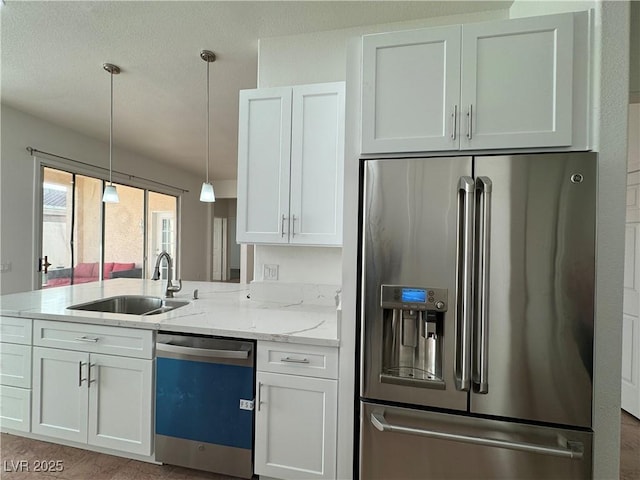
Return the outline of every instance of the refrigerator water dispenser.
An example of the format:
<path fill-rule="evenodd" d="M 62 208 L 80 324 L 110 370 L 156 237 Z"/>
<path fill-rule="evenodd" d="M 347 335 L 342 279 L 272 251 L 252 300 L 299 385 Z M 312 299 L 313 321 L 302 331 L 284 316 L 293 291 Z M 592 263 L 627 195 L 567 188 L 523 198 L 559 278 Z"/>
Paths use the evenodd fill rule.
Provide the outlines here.
<path fill-rule="evenodd" d="M 382 333 L 382 363 L 380 377 L 381 382 L 426 388 L 445 389 L 442 371 L 442 357 L 444 334 L 444 313 L 447 309 L 447 289 L 391 285 L 381 285 L 381 303 L 383 324 Z"/>

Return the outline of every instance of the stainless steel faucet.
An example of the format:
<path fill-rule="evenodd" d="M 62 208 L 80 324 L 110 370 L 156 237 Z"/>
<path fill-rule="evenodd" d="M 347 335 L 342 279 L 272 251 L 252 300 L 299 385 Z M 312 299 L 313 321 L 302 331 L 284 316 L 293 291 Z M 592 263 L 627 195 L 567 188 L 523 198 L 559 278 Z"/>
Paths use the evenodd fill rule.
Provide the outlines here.
<path fill-rule="evenodd" d="M 166 298 L 174 298 L 174 292 L 179 292 L 182 287 L 182 283 L 181 279 L 178 280 L 179 284 L 178 286 L 172 284 L 172 260 L 168 252 L 162 251 L 157 258 L 153 275 L 152 280 L 160 280 L 160 265 L 163 258 L 166 258 L 167 262 L 167 285 L 165 295 Z"/>

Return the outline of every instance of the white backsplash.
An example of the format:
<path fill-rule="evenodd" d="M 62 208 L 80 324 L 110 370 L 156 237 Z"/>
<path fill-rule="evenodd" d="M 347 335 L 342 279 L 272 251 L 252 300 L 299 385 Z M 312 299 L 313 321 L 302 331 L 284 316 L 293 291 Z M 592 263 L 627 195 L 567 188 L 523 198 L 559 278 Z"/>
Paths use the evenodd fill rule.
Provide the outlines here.
<path fill-rule="evenodd" d="M 342 261 L 342 247 L 320 247 L 277 245 L 256 245 L 254 252 L 254 280 L 259 281 L 268 281 L 264 277 L 264 271 L 265 265 L 278 267 L 278 276 L 277 281 L 286 284 L 315 284 L 332 285 L 341 283 Z"/>
<path fill-rule="evenodd" d="M 259 281 L 253 281 L 250 285 L 250 298 L 255 301 L 315 305 L 337 307 L 340 302 L 340 285 L 305 284 Z"/>

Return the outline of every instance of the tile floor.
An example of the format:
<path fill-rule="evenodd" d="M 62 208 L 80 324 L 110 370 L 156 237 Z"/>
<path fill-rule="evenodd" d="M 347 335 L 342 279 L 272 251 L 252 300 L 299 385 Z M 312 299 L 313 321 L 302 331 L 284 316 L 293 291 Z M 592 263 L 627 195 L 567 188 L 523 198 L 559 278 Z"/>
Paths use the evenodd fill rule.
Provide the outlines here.
<path fill-rule="evenodd" d="M 620 480 L 636 480 L 640 479 L 640 420 L 622 410 L 621 415 L 621 441 L 620 464 Z"/>
<path fill-rule="evenodd" d="M 167 465 L 157 465 L 50 443 L 33 440 L 3 433 L 0 437 L 0 479 L 5 480 L 194 480 L 238 480 L 232 477 Z M 57 472 L 55 462 L 52 466 L 54 471 L 44 472 L 34 472 L 37 462 L 43 460 L 59 461 L 62 468 Z"/>
<path fill-rule="evenodd" d="M 237 480 L 231 477 L 171 466 L 161 466 L 83 450 L 24 438 L 2 433 L 0 437 L 0 477 L 4 480 Z M 640 480 L 640 421 L 622 410 L 621 417 L 621 457 L 620 480 Z M 62 467 L 61 471 L 45 472 L 33 472 L 37 460 L 59 460 Z M 22 467 L 20 461 L 29 467 L 29 471 Z"/>

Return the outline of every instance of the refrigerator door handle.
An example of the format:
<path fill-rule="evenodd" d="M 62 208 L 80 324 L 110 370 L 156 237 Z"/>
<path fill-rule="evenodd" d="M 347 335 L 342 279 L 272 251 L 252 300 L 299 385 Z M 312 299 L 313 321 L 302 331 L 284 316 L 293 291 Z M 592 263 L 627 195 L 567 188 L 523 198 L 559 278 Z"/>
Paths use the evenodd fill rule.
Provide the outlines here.
<path fill-rule="evenodd" d="M 570 459 L 581 460 L 584 455 L 584 447 L 582 443 L 569 441 L 562 436 L 558 434 L 558 442 L 561 446 L 555 447 L 530 443 L 493 439 L 435 431 L 389 424 L 384 417 L 384 412 L 372 412 L 370 418 L 372 425 L 381 432 L 390 432 L 401 433 L 457 442 L 468 443 L 483 446 L 498 448 L 502 448 L 526 452 L 561 457 Z"/>
<path fill-rule="evenodd" d="M 474 392 L 488 394 L 488 348 L 489 336 L 488 332 L 489 324 L 489 281 L 490 247 L 491 205 L 492 189 L 492 182 L 488 177 L 480 176 L 476 180 L 477 218 L 476 228 L 477 234 L 476 252 L 477 256 L 477 286 L 475 310 L 474 332 L 476 353 L 473 378 L 474 384 Z"/>
<path fill-rule="evenodd" d="M 475 192 L 475 181 L 470 177 L 465 176 L 460 178 L 458 188 L 458 206 L 459 212 L 457 250 L 458 254 L 457 277 L 457 307 L 454 376 L 456 389 L 462 391 L 469 391 L 471 384 L 471 365 L 472 305 L 473 259 Z"/>

